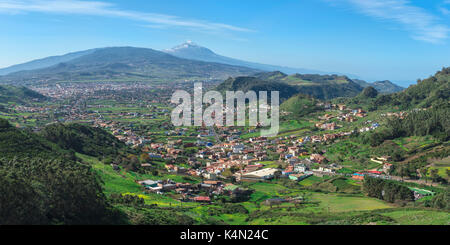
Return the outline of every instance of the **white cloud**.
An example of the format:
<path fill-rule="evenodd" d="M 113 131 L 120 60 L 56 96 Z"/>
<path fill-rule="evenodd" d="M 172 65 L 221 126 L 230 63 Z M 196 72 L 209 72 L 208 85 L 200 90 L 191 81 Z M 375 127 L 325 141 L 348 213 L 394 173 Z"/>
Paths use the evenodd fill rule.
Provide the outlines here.
<path fill-rule="evenodd" d="M 160 27 L 164 26 L 169 27 L 180 27 L 200 30 L 203 31 L 225 31 L 248 32 L 252 32 L 252 30 L 227 24 L 211 22 L 199 20 L 183 18 L 181 17 L 155 13 L 148 13 L 118 9 L 114 4 L 98 1 L 63 0 L 0 0 L 0 12 L 13 13 L 11 14 L 34 12 L 60 14 L 72 14 L 100 16 L 124 18 L 147 23 L 149 27 L 155 26 Z"/>
<path fill-rule="evenodd" d="M 446 15 L 450 15 L 450 10 L 446 8 L 442 7 L 440 7 L 439 10 L 440 10 L 442 14 Z"/>
<path fill-rule="evenodd" d="M 391 21 L 400 24 L 408 31 L 412 33 L 412 38 L 432 43 L 439 43 L 448 38 L 450 31 L 449 27 L 440 23 L 438 17 L 428 12 L 424 9 L 419 7 L 413 6 L 410 1 L 406 0 L 342 0 L 345 2 L 349 3 L 356 8 L 359 12 L 371 17 L 382 20 Z M 336 2 L 343 2 L 339 0 Z M 450 2 L 450 0 L 445 1 Z"/>

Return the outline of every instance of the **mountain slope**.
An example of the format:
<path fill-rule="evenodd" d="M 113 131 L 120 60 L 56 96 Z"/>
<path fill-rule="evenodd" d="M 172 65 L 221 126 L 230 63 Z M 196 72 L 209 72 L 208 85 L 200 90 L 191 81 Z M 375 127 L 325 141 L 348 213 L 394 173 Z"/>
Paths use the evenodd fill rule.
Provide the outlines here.
<path fill-rule="evenodd" d="M 273 72 L 266 72 L 258 73 L 253 76 L 230 78 L 225 81 L 217 87 L 217 90 L 223 91 L 228 90 L 240 90 L 245 91 L 249 90 L 260 91 L 280 91 L 280 99 L 287 99 L 298 93 L 312 96 L 318 99 L 330 99 L 338 97 L 352 97 L 358 95 L 363 89 L 361 86 L 354 82 L 346 76 L 330 75 L 304 74 L 298 74 L 288 75 L 278 71 Z"/>
<path fill-rule="evenodd" d="M 170 49 L 164 50 L 166 53 L 182 58 L 202 61 L 219 63 L 233 65 L 237 66 L 241 66 L 267 71 L 281 71 L 289 74 L 298 73 L 307 73 L 322 74 L 326 74 L 326 72 L 316 70 L 299 68 L 295 68 L 263 64 L 253 62 L 249 62 L 232 58 L 226 57 L 215 53 L 209 49 L 198 45 L 189 41 Z"/>
<path fill-rule="evenodd" d="M 97 49 L 89 49 L 91 50 L 87 50 L 78 52 L 74 52 L 63 55 L 57 56 L 53 56 L 35 60 L 21 64 L 15 65 L 8 67 L 0 69 L 0 75 L 6 75 L 15 72 L 26 70 L 31 70 L 40 69 L 52 66 L 63 62 L 67 62 L 69 61 L 94 52 Z"/>
<path fill-rule="evenodd" d="M 265 81 L 255 77 L 238 77 L 234 78 L 229 78 L 222 83 L 217 86 L 215 89 L 221 92 L 230 91 L 242 91 L 246 92 L 250 90 L 254 91 L 258 94 L 259 91 L 268 91 L 268 100 L 270 100 L 270 95 L 269 91 L 279 91 L 280 101 L 284 101 L 298 92 L 297 88 L 292 86 L 285 83 L 273 81 Z"/>
<path fill-rule="evenodd" d="M 267 73 L 257 73 L 255 76 L 263 80 L 274 82 L 282 82 L 288 84 L 297 88 L 297 93 L 310 95 L 319 99 L 329 99 L 339 97 L 351 97 L 355 96 L 361 92 L 363 88 L 352 80 L 345 76 L 333 75 L 302 74 L 297 74 L 289 75 L 279 72 L 271 72 Z"/>
<path fill-rule="evenodd" d="M 423 108 L 448 103 L 450 96 L 450 67 L 447 67 L 436 73 L 435 75 L 423 80 L 419 80 L 417 84 L 409 86 L 408 88 L 400 92 L 392 94 L 379 96 L 375 102 L 375 106 L 397 106 L 401 108 L 412 108 L 410 107 Z"/>
<path fill-rule="evenodd" d="M 7 120 L 0 118 L 0 158 L 10 158 L 19 157 L 21 158 L 28 157 L 32 158 L 37 157 L 49 158 L 50 157 L 58 157 L 68 153 L 63 150 L 57 145 L 45 139 L 34 133 L 24 130 L 18 129 L 9 124 Z"/>
<path fill-rule="evenodd" d="M 57 145 L 30 131 L 18 129 L 12 126 L 5 119 L 0 119 L 0 191 L 1 195 L 0 202 L 0 225 L 60 224 L 100 224 L 110 217 L 104 194 L 98 177 L 90 166 L 77 162 L 74 153 L 63 150 Z"/>
<path fill-rule="evenodd" d="M 378 81 L 368 84 L 378 90 L 378 92 L 383 93 L 392 93 L 399 92 L 406 89 L 393 83 L 388 80 L 384 80 L 386 81 Z"/>
<path fill-rule="evenodd" d="M 309 96 L 301 94 L 298 94 L 291 97 L 280 105 L 280 110 L 288 112 L 290 112 L 294 118 L 299 118 L 316 111 L 320 108 L 316 105 L 318 101 L 317 101 Z"/>
<path fill-rule="evenodd" d="M 103 129 L 90 127 L 79 124 L 51 124 L 43 129 L 40 135 L 49 141 L 54 143 L 66 150 L 72 150 L 84 154 L 97 157 L 102 156 L 115 155 L 119 150 L 127 148 L 125 144 Z"/>
<path fill-rule="evenodd" d="M 259 71 L 258 70 L 245 67 L 234 66 L 223 64 L 190 60 L 179 58 L 156 50 L 144 48 L 124 47 L 116 47 L 112 48 L 107 48 L 97 49 L 93 52 L 60 64 L 41 69 L 11 73 L 6 76 L 0 77 L 0 81 L 11 83 L 22 82 L 32 82 L 81 81 L 104 80 L 118 80 L 161 81 L 168 82 L 175 81 L 198 80 L 208 80 L 225 79 L 230 76 L 248 75 Z"/>
<path fill-rule="evenodd" d="M 25 87 L 19 87 L 3 85 L 0 85 L 0 103 L 6 103 L 10 102 L 23 103 L 33 100 L 42 100 L 47 98 L 45 96 Z"/>
<path fill-rule="evenodd" d="M 377 81 L 372 83 L 369 83 L 365 81 L 357 79 L 353 79 L 353 81 L 359 84 L 360 86 L 365 87 L 371 86 L 375 88 L 379 93 L 387 94 L 390 93 L 394 93 L 399 92 L 405 89 L 405 88 L 402 87 L 395 84 L 388 80 L 381 81 Z"/>

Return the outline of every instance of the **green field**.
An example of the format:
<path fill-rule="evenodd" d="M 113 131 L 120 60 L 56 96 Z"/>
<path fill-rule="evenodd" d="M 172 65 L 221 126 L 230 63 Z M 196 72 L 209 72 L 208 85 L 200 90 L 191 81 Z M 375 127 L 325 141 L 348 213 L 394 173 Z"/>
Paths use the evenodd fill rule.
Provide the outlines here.
<path fill-rule="evenodd" d="M 401 210 L 392 212 L 384 213 L 382 214 L 389 217 L 395 219 L 399 223 L 403 225 L 450 225 L 450 213 L 446 212 L 439 211 L 425 210 L 410 210 L 404 211 Z"/>
<path fill-rule="evenodd" d="M 328 194 L 314 193 L 312 196 L 313 200 L 320 201 L 320 205 L 319 207 L 331 212 L 345 212 L 354 211 L 373 210 L 380 209 L 391 208 L 392 206 L 378 199 L 361 196 L 362 197 L 352 196 L 345 196 L 337 194 L 333 194 L 329 193 Z"/>

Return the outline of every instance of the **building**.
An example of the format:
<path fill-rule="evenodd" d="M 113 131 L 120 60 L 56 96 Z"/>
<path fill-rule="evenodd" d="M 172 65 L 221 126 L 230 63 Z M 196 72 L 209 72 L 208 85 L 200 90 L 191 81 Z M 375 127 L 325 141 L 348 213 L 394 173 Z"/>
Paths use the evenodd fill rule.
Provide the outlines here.
<path fill-rule="evenodd" d="M 263 169 L 247 173 L 241 176 L 241 180 L 265 180 L 272 179 L 274 176 L 275 172 L 279 171 L 277 170 L 279 169 L 271 168 L 265 168 L 267 169 Z"/>
<path fill-rule="evenodd" d="M 294 165 L 294 168 L 293 168 L 295 172 L 299 172 L 303 173 L 304 172 L 308 169 L 305 164 L 298 164 Z"/>
<path fill-rule="evenodd" d="M 197 202 L 202 202 L 209 203 L 211 201 L 209 197 L 207 196 L 196 196 L 195 198 L 194 196 L 194 201 Z"/>
<path fill-rule="evenodd" d="M 310 159 L 311 160 L 318 163 L 320 163 L 326 158 L 322 155 L 318 154 L 311 154 Z"/>
<path fill-rule="evenodd" d="M 293 174 L 289 175 L 289 179 L 296 181 L 300 181 L 312 175 L 313 174 L 307 173 L 309 174 L 304 173 L 306 174 Z"/>
<path fill-rule="evenodd" d="M 148 180 L 144 180 L 142 181 L 138 181 L 139 184 L 142 185 L 147 188 L 148 187 L 157 187 L 159 182 L 160 181 Z"/>
<path fill-rule="evenodd" d="M 352 175 L 352 179 L 357 180 L 364 180 L 364 174 L 362 173 L 357 172 Z"/>

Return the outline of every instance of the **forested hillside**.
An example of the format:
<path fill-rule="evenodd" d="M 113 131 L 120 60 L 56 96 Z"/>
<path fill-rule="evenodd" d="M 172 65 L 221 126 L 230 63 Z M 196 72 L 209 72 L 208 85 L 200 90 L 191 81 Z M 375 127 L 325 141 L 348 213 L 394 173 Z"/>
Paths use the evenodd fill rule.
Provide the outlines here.
<path fill-rule="evenodd" d="M 5 103 L 12 102 L 21 103 L 28 102 L 33 100 L 37 101 L 46 99 L 46 97 L 45 96 L 25 87 L 19 87 L 3 85 L 0 85 L 0 103 Z"/>
<path fill-rule="evenodd" d="M 403 109 L 414 107 L 421 108 L 425 108 L 438 105 L 444 103 L 448 103 L 448 99 L 450 96 L 450 67 L 447 67 L 438 72 L 432 77 L 422 80 L 418 80 L 417 84 L 411 86 L 401 92 L 387 95 L 380 95 L 375 102 L 375 106 L 397 106 Z"/>
<path fill-rule="evenodd" d="M 249 90 L 262 91 L 280 91 L 280 98 L 287 99 L 294 95 L 299 93 L 309 95 L 319 99 L 330 99 L 338 97 L 352 97 L 360 93 L 363 89 L 361 86 L 354 82 L 346 76 L 330 75 L 300 74 L 287 75 L 278 71 L 274 72 L 265 72 L 256 74 L 253 76 L 230 78 L 225 81 L 217 87 L 217 90 L 223 91 L 228 90 L 241 90 L 245 91 Z"/>
<path fill-rule="evenodd" d="M 0 158 L 16 158 L 35 157 L 39 157 L 46 158 L 50 156 L 60 156 L 65 155 L 73 157 L 73 153 L 64 150 L 60 147 L 54 143 L 50 142 L 34 133 L 27 130 L 18 129 L 12 126 L 8 121 L 4 119 L 0 119 Z"/>
<path fill-rule="evenodd" d="M 90 224 L 113 223 L 112 214 L 106 203 L 106 199 L 103 194 L 99 179 L 89 166 L 78 163 L 74 153 L 63 149 L 57 145 L 30 131 L 18 129 L 12 126 L 5 119 L 0 119 L 0 193 L 0 224 Z"/>
<path fill-rule="evenodd" d="M 298 94 L 291 97 L 280 105 L 280 109 L 283 111 L 290 112 L 293 117 L 298 119 L 304 116 L 319 110 L 319 107 L 316 105 L 319 101 L 315 99 L 310 96 L 301 94 Z"/>
<path fill-rule="evenodd" d="M 272 81 L 265 81 L 255 77 L 237 77 L 235 78 L 229 78 L 222 83 L 216 87 L 217 90 L 222 92 L 229 91 L 242 91 L 246 92 L 250 90 L 254 91 L 258 94 L 259 91 L 268 91 L 268 99 L 270 99 L 270 91 L 279 91 L 280 101 L 283 101 L 289 98 L 298 92 L 298 88 L 292 86 L 285 83 Z"/>
<path fill-rule="evenodd" d="M 79 124 L 63 124 L 59 123 L 57 124 L 53 124 L 46 127 L 40 133 L 43 137 L 64 149 L 69 150 L 92 156 L 107 156 L 116 155 L 120 152 L 118 151 L 126 148 L 125 144 L 103 129 L 90 127 Z"/>

